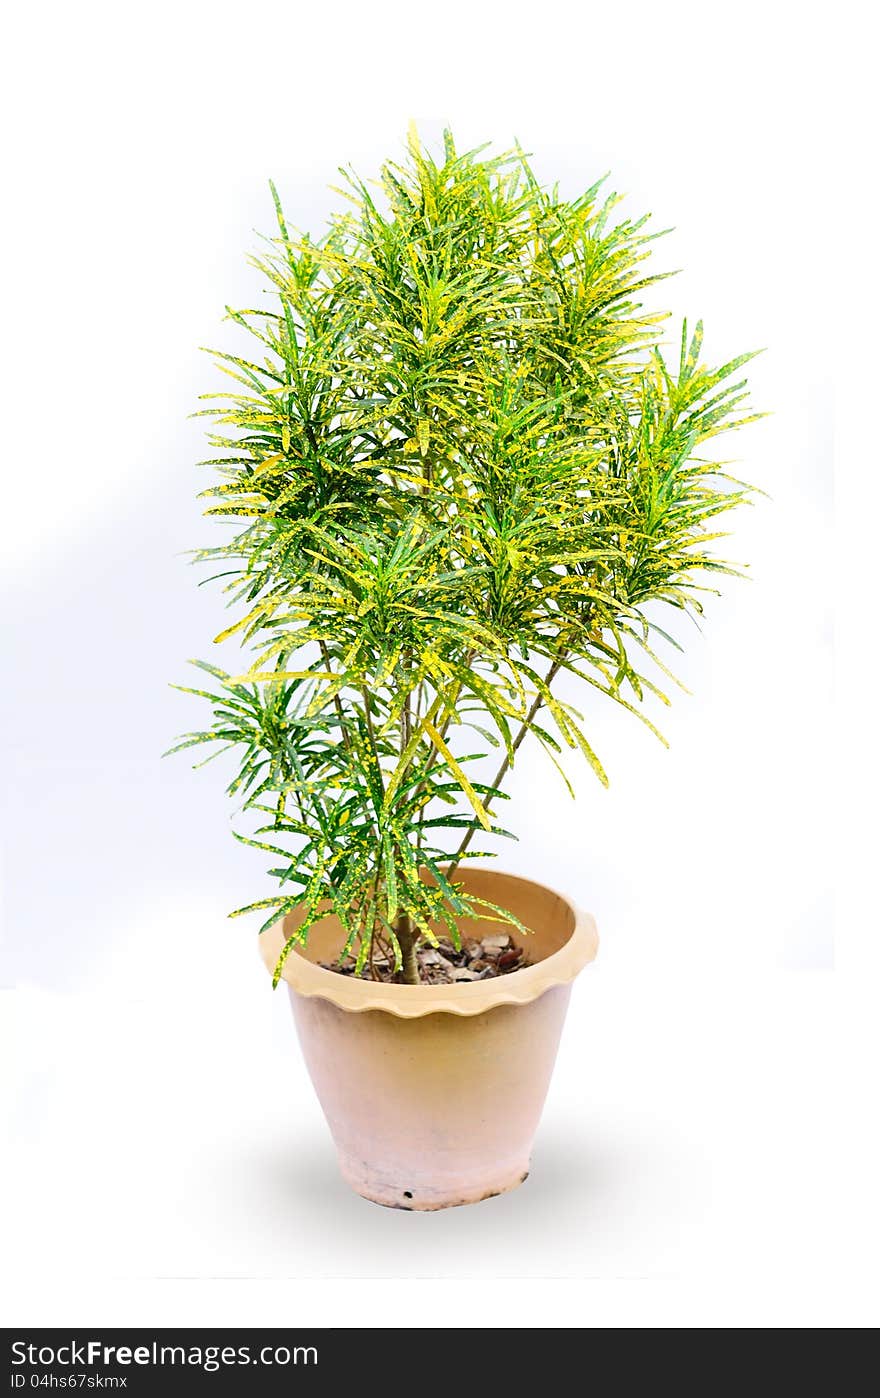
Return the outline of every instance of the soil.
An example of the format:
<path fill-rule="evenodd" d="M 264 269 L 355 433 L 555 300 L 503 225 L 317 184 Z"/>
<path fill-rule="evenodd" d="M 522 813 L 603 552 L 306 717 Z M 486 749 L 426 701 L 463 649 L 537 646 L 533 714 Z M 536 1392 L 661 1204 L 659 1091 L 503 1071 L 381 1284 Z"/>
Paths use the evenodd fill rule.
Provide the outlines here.
<path fill-rule="evenodd" d="M 460 950 L 456 950 L 448 939 L 440 939 L 436 948 L 422 942 L 416 949 L 421 984 L 434 985 L 478 981 L 505 975 L 522 968 L 528 964 L 525 954 L 508 933 L 491 933 L 480 939 L 463 939 Z M 374 959 L 372 976 L 368 964 L 359 975 L 361 979 L 376 979 L 391 983 L 401 983 L 401 975 L 393 973 L 393 963 L 387 958 L 376 955 Z M 347 976 L 355 976 L 355 958 L 349 956 L 342 962 L 319 962 L 323 968 Z"/>

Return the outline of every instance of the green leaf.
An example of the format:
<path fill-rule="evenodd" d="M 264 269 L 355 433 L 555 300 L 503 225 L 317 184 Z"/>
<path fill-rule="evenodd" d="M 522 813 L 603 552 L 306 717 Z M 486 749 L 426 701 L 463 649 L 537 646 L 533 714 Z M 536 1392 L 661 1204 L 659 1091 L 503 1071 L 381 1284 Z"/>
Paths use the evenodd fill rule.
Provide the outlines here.
<path fill-rule="evenodd" d="M 487 831 L 491 829 L 491 824 L 487 813 L 471 783 L 450 750 L 444 739 L 431 723 L 425 720 L 424 729 L 428 736 L 442 755 L 459 782 L 480 823 Z"/>

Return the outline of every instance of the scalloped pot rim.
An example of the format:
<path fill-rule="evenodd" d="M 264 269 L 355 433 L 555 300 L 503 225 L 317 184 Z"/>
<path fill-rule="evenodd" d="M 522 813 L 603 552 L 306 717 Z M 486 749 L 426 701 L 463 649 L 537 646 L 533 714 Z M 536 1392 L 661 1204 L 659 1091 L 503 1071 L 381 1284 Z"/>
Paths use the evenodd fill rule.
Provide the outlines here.
<path fill-rule="evenodd" d="M 281 976 L 299 996 L 326 999 L 342 1010 L 358 1013 L 377 1009 L 407 1020 L 441 1012 L 465 1017 L 480 1014 L 501 1005 L 526 1005 L 553 987 L 570 983 L 596 955 L 599 940 L 595 920 L 568 898 L 545 885 L 498 871 L 500 877 L 556 897 L 570 909 L 574 924 L 570 935 L 561 948 L 534 964 L 508 974 L 483 981 L 450 985 L 414 986 L 368 981 L 340 975 L 313 963 L 294 948 L 285 963 Z M 263 961 L 271 975 L 285 942 L 284 918 L 272 925 L 260 937 L 260 950 Z M 479 872 L 496 873 L 482 868 Z"/>

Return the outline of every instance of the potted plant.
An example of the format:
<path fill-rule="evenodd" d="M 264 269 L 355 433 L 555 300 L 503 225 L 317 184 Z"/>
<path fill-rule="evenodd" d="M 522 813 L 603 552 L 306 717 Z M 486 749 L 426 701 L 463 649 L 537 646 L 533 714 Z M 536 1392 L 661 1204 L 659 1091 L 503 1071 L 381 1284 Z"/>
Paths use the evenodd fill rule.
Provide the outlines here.
<path fill-rule="evenodd" d="M 302 1047 L 350 1184 L 369 1199 L 403 1208 L 429 1209 L 488 1197 L 524 1179 L 573 979 L 597 950 L 594 922 L 554 890 L 474 862 L 483 834 L 506 835 L 497 818 L 506 778 L 526 737 L 540 744 L 566 782 L 565 761 L 582 760 L 607 784 L 585 720 L 553 688 L 564 674 L 635 714 L 666 668 L 653 649 L 659 602 L 697 613 L 707 577 L 733 570 L 714 556 L 718 517 L 742 501 L 749 489 L 698 454 L 706 440 L 743 424 L 745 354 L 713 369 L 700 362 L 702 327 L 682 336 L 671 368 L 659 344 L 660 315 L 642 310 L 639 295 L 660 277 L 642 268 L 653 237 L 643 219 L 616 218 L 617 195 L 602 197 L 601 181 L 573 200 L 541 186 L 523 153 L 458 152 L 449 133 L 435 157 L 411 134 L 404 164 L 386 163 L 376 189 L 347 174 L 348 206 L 319 241 L 290 231 L 273 185 L 278 231 L 256 263 L 270 293 L 265 306 L 228 313 L 252 341 L 250 353 L 216 355 L 236 386 L 203 410 L 215 418 L 208 513 L 234 522 L 228 539 L 199 553 L 223 579 L 235 620 L 216 640 L 237 636 L 250 652 L 237 675 L 199 661 L 215 685 L 194 690 L 214 707 L 211 727 L 179 741 L 235 750 L 238 768 L 229 789 L 253 823 L 237 838 L 271 855 L 277 889 L 238 911 L 260 910 L 262 951 L 275 983 L 287 981 Z"/>

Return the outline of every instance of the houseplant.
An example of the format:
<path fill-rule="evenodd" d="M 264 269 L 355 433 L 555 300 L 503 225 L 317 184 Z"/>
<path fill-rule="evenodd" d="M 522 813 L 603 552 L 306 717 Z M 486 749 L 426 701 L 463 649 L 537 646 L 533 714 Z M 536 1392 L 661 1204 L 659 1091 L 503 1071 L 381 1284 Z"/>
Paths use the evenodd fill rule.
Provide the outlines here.
<path fill-rule="evenodd" d="M 349 1180 L 366 1196 L 402 1207 L 431 1208 L 493 1194 L 523 1178 L 574 975 L 596 951 L 593 923 L 552 891 L 472 864 L 483 833 L 507 834 L 496 822 L 506 776 L 526 735 L 540 744 L 565 781 L 564 759 L 584 760 L 607 783 L 583 717 L 556 695 L 553 682 L 566 673 L 647 721 L 638 704 L 668 670 L 655 651 L 657 602 L 698 613 L 706 578 L 733 570 L 714 555 L 718 517 L 742 501 L 749 489 L 698 454 L 706 440 L 745 423 L 744 354 L 713 370 L 700 361 L 702 330 L 683 330 L 672 368 L 660 348 L 660 316 L 643 310 L 639 296 L 662 275 L 643 270 L 653 237 L 644 220 L 620 219 L 598 183 L 573 201 L 541 186 L 522 151 L 459 154 L 448 132 L 436 157 L 411 132 L 405 163 L 384 165 L 377 188 L 347 174 L 347 207 L 319 241 L 290 231 L 273 185 L 278 232 L 255 262 L 270 292 L 266 306 L 227 313 L 252 343 L 249 354 L 215 356 L 236 385 L 203 410 L 216 419 L 208 513 L 233 522 L 231 536 L 197 555 L 217 569 L 235 617 L 217 641 L 237 636 L 250 653 L 237 675 L 198 661 L 215 683 L 195 692 L 213 705 L 212 727 L 180 740 L 236 752 L 237 770 L 229 789 L 252 822 L 237 838 L 271 855 L 278 889 L 239 910 L 263 913 L 262 946 L 274 980 L 287 979 L 303 1046 Z"/>

